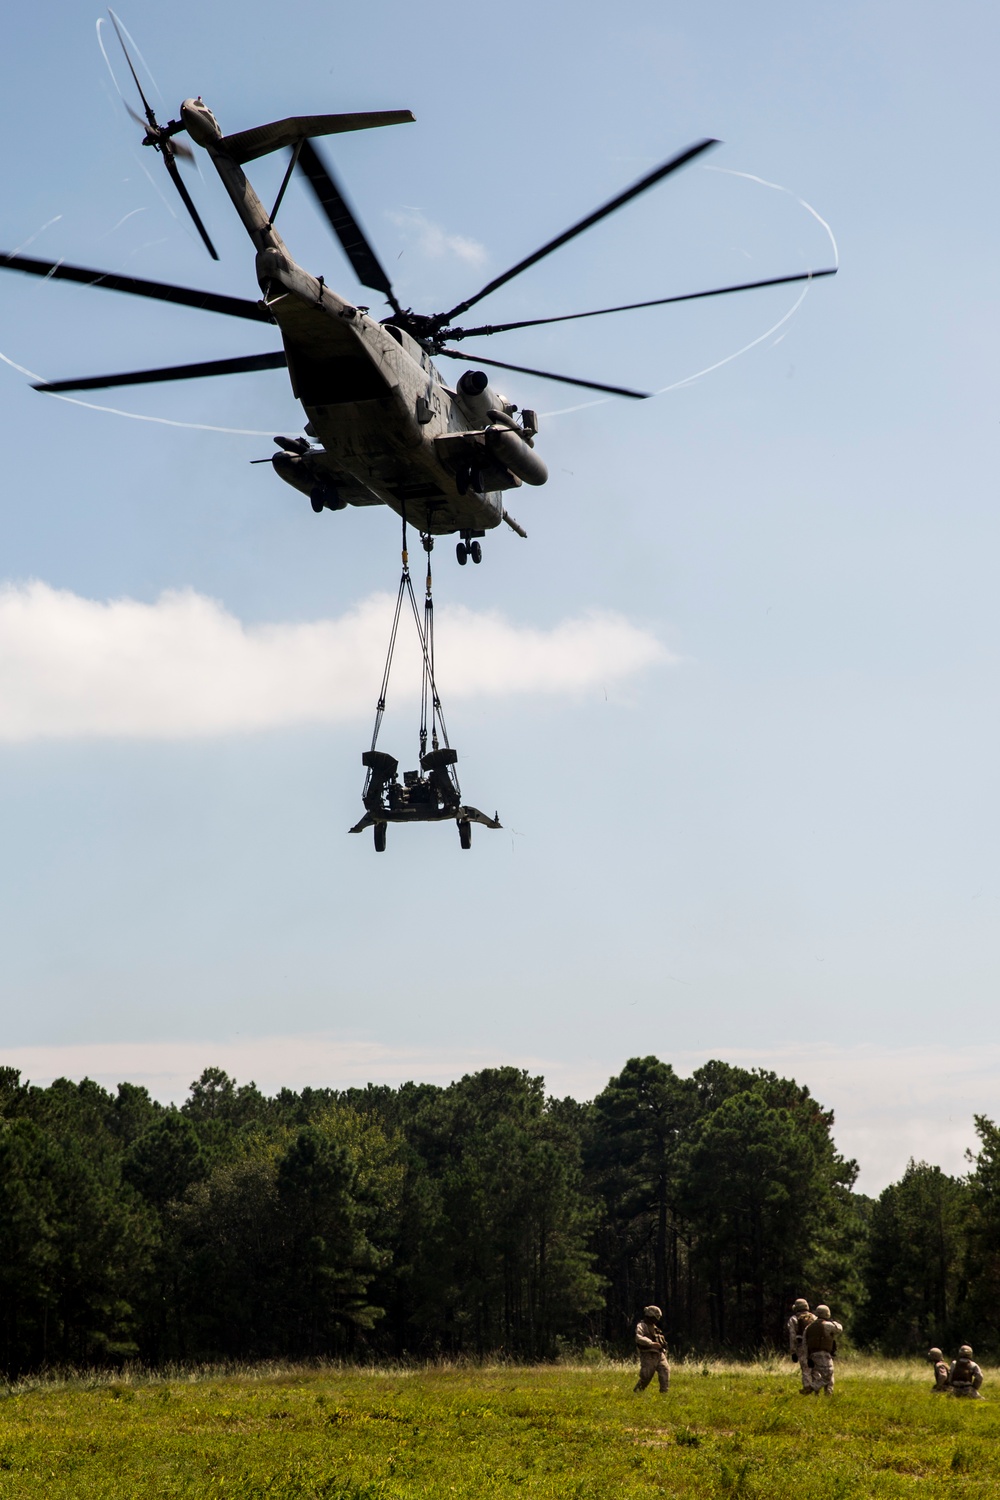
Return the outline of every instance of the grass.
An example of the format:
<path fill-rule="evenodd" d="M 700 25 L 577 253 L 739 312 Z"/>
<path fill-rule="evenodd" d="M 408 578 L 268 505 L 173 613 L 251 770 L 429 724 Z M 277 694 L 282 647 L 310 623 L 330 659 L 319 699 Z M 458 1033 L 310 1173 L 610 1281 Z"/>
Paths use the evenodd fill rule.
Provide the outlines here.
<path fill-rule="evenodd" d="M 632 1365 L 353 1370 L 268 1367 L 233 1372 L 211 1371 L 24 1382 L 0 1392 L 0 1498 L 85 1497 L 89 1500 L 132 1500 L 136 1497 L 225 1497 L 229 1500 L 298 1497 L 306 1500 L 407 1500 L 411 1497 L 577 1497 L 581 1500 L 637 1500 L 641 1496 L 787 1500 L 910 1496 L 945 1484 L 949 1500 L 1000 1495 L 1000 1404 L 933 1397 L 926 1367 L 858 1359 L 839 1361 L 834 1399 L 797 1396 L 797 1368 L 777 1360 L 745 1365 L 701 1361 L 675 1367 L 670 1394 L 632 1395 Z"/>

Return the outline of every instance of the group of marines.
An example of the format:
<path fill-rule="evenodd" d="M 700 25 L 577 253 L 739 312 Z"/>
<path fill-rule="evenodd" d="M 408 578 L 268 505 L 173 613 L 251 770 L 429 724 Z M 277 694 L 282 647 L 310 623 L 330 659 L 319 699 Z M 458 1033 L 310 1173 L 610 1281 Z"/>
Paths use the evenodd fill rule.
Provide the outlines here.
<path fill-rule="evenodd" d="M 935 1383 L 933 1389 L 935 1393 L 949 1394 L 975 1399 L 983 1399 L 980 1390 L 983 1379 L 982 1371 L 973 1358 L 973 1349 L 968 1345 L 962 1345 L 959 1349 L 957 1358 L 949 1366 L 941 1350 L 935 1347 L 928 1351 L 928 1359 L 933 1363 Z"/>
<path fill-rule="evenodd" d="M 800 1366 L 802 1394 L 832 1396 L 834 1388 L 834 1362 L 837 1351 L 837 1337 L 843 1333 L 843 1326 L 832 1318 L 830 1308 L 823 1303 L 811 1310 L 805 1298 L 797 1298 L 787 1325 L 790 1355 Z M 637 1323 L 635 1335 L 641 1370 L 634 1391 L 643 1392 L 656 1375 L 661 1393 L 668 1392 L 670 1372 L 666 1351 L 666 1340 L 661 1326 L 662 1310 L 651 1303 L 643 1309 L 642 1319 Z M 927 1354 L 934 1367 L 935 1392 L 981 1400 L 982 1371 L 974 1360 L 972 1347 L 963 1344 L 949 1367 L 940 1348 L 932 1348 Z"/>

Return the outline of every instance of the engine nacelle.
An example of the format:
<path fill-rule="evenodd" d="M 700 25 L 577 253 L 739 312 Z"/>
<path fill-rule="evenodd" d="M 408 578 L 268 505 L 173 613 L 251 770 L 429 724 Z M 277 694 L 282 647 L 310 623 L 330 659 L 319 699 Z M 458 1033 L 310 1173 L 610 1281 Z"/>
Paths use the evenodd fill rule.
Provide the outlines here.
<path fill-rule="evenodd" d="M 485 424 L 489 418 L 490 411 L 497 408 L 503 410 L 505 406 L 503 398 L 490 388 L 486 374 L 481 371 L 467 370 L 459 379 L 456 386 L 456 392 L 458 403 L 464 414 L 477 424 Z"/>

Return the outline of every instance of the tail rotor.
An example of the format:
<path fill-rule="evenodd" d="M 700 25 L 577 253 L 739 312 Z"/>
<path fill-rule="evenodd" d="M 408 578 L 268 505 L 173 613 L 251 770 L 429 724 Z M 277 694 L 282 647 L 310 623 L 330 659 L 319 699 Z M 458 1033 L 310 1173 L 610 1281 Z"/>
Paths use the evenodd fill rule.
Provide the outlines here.
<path fill-rule="evenodd" d="M 143 106 L 145 120 L 125 100 L 127 112 L 145 131 L 142 145 L 151 147 L 158 152 L 177 191 L 208 252 L 213 259 L 219 260 L 218 254 L 184 183 L 177 166 L 177 159 L 194 160 L 193 153 L 187 145 L 175 138 L 186 129 L 182 121 L 175 120 L 161 126 L 144 91 L 126 44 L 119 18 L 109 8 L 109 15 Z"/>

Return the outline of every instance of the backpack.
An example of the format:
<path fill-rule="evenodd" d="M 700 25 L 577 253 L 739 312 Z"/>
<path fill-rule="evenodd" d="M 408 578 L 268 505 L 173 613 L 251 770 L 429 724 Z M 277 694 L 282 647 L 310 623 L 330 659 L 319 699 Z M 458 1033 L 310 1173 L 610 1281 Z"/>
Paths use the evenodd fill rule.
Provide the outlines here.
<path fill-rule="evenodd" d="M 974 1361 L 964 1357 L 956 1360 L 951 1376 L 952 1381 L 964 1384 L 973 1382 L 975 1372 Z"/>

